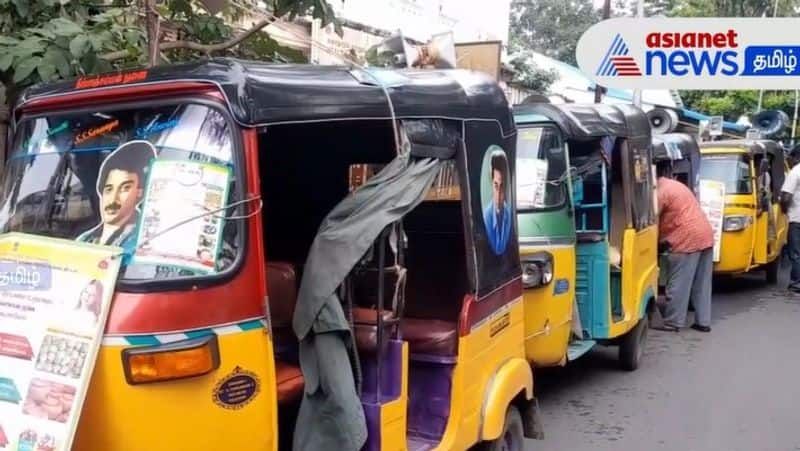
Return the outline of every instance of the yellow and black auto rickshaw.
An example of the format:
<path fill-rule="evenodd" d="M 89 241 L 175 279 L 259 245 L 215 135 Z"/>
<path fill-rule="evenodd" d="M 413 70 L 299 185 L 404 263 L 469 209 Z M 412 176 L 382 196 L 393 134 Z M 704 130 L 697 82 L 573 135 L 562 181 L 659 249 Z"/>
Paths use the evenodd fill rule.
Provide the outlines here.
<path fill-rule="evenodd" d="M 780 192 L 787 170 L 782 147 L 772 140 L 727 140 L 701 143 L 700 179 L 714 181 L 724 184 L 724 210 L 721 228 L 721 237 L 714 265 L 714 274 L 739 274 L 764 269 L 768 282 L 776 283 L 781 252 L 787 238 L 788 225 L 786 217 L 782 212 L 779 205 Z"/>
<path fill-rule="evenodd" d="M 393 450 L 463 450 L 477 444 L 493 449 L 523 449 L 523 436 L 539 436 L 531 368 L 525 357 L 525 317 L 514 201 L 515 125 L 501 88 L 486 76 L 464 71 L 389 71 L 303 65 L 273 65 L 226 59 L 106 75 L 35 87 L 25 94 L 14 109 L 13 142 L 1 194 L 0 221 L 3 230 L 73 240 L 92 233 L 103 208 L 117 210 L 115 188 L 99 182 L 107 156 L 133 140 L 153 154 L 131 173 L 147 173 L 159 162 L 177 161 L 195 174 L 217 169 L 229 175 L 225 207 L 185 221 L 205 221 L 204 229 L 222 230 L 222 242 L 196 255 L 214 263 L 205 271 L 135 263 L 140 244 L 119 238 L 126 255 L 74 444 L 74 451 L 273 450 L 281 448 L 322 449 L 321 443 L 346 449 Z M 124 196 L 173 195 L 141 178 Z M 138 222 L 130 227 L 183 226 Z M 135 198 L 146 212 L 149 199 Z M 198 246 L 198 242 L 178 243 L 174 246 Z"/>
<path fill-rule="evenodd" d="M 517 152 L 517 199 L 526 322 L 526 355 L 531 362 L 539 366 L 562 365 L 581 356 L 597 344 L 618 345 L 621 366 L 629 371 L 638 368 L 648 327 L 648 310 L 652 308 L 657 291 L 657 220 L 654 202 L 650 125 L 643 111 L 628 105 L 539 104 L 521 105 L 514 110 L 519 133 Z"/>

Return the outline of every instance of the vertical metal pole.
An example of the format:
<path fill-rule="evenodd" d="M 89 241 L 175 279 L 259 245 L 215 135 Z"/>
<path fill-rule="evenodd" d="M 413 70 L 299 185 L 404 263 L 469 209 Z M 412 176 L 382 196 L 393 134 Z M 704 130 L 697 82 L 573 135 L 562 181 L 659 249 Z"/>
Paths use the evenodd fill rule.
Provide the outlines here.
<path fill-rule="evenodd" d="M 756 114 L 761 112 L 763 110 L 762 109 L 764 90 L 760 88 L 759 93 L 758 101 L 757 105 Z M 773 10 L 773 18 L 777 16 L 777 12 L 779 0 L 775 0 Z"/>
<path fill-rule="evenodd" d="M 383 337 L 384 333 L 383 315 L 384 305 L 384 294 L 385 290 L 384 281 L 385 259 L 385 251 L 386 241 L 388 237 L 388 229 L 384 229 L 384 231 L 380 234 L 377 242 L 379 247 L 378 252 L 378 263 L 379 267 L 378 274 L 378 299 L 376 303 L 377 313 L 376 321 L 377 325 L 376 374 L 377 372 L 376 389 L 376 404 L 381 404 L 382 361 L 384 357 Z"/>
<path fill-rule="evenodd" d="M 602 19 L 605 20 L 609 18 L 610 14 L 611 0 L 605 0 L 603 6 Z M 595 85 L 595 90 L 594 103 L 601 103 L 602 99 L 602 87 L 598 84 Z"/>
<path fill-rule="evenodd" d="M 641 107 L 642 99 L 642 93 L 640 89 L 635 89 L 633 92 L 633 104 L 638 107 Z M 637 5 L 637 17 L 640 19 L 644 18 L 644 0 L 638 0 Z"/>
<path fill-rule="evenodd" d="M 792 147 L 794 147 L 796 139 L 795 140 L 798 115 L 798 105 L 800 102 L 800 90 L 795 90 L 795 98 L 794 111 L 792 125 L 792 132 L 791 143 Z"/>

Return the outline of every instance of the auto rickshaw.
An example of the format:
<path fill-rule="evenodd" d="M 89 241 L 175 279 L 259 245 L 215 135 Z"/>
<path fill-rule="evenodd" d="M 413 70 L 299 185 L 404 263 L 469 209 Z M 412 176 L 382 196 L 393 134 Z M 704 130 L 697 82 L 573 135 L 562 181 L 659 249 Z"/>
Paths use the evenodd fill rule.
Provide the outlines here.
<path fill-rule="evenodd" d="M 539 366 L 562 365 L 581 356 L 597 344 L 618 344 L 621 367 L 632 371 L 638 367 L 648 326 L 648 312 L 657 293 L 657 220 L 654 205 L 650 126 L 643 112 L 629 105 L 557 105 L 541 103 L 518 107 L 514 112 L 519 134 L 517 146 L 517 202 L 524 287 L 526 350 L 528 360 Z"/>
<path fill-rule="evenodd" d="M 75 451 L 270 450 L 281 448 L 320 449 L 320 443 L 348 449 L 388 450 L 465 449 L 477 443 L 489 449 L 523 449 L 523 436 L 540 436 L 531 367 L 525 359 L 522 290 L 514 203 L 515 125 L 501 88 L 485 76 L 465 71 L 390 71 L 303 65 L 273 65 L 226 59 L 98 76 L 28 89 L 14 110 L 12 152 L 6 168 L 0 207 L 2 230 L 123 246 L 125 254 L 106 330 L 75 439 Z M 172 196 L 154 175 L 154 168 L 164 160 L 192 168 L 187 178 L 222 168 L 230 174 L 223 206 L 174 223 L 155 224 L 171 212 L 152 212 L 150 196 Z M 186 260 L 209 259 L 214 264 L 201 271 L 171 262 L 139 262 L 144 244 L 122 236 L 132 229 L 154 234 L 195 223 L 208 236 L 196 242 L 191 227 L 169 245 Z M 154 151 L 144 166 L 110 166 L 111 155 L 129 142 Z M 136 205 L 138 223 L 111 223 L 129 205 Z M 128 177 L 121 188 L 111 181 L 113 171 Z M 221 200 L 219 193 L 204 198 L 207 206 Z"/>
<path fill-rule="evenodd" d="M 781 251 L 787 239 L 788 222 L 779 205 L 780 192 L 787 170 L 783 149 L 774 140 L 737 140 L 704 142 L 700 145 L 701 153 L 700 178 L 724 183 L 725 189 L 721 239 L 714 265 L 714 273 L 733 275 L 764 269 L 768 283 L 777 283 Z"/>

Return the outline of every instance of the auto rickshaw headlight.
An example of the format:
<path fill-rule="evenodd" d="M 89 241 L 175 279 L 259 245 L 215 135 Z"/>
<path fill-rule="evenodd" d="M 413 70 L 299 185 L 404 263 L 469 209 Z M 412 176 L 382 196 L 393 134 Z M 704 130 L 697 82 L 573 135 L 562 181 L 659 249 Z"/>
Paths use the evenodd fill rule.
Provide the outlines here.
<path fill-rule="evenodd" d="M 219 367 L 220 363 L 218 343 L 216 335 L 210 335 L 204 337 L 189 339 L 162 345 L 129 348 L 122 351 L 123 368 L 127 382 L 132 385 L 143 384 L 199 376 L 207 374 Z"/>
<path fill-rule="evenodd" d="M 725 216 L 723 222 L 723 231 L 728 232 L 732 232 L 744 230 L 746 228 L 752 223 L 752 219 L 750 216 L 742 215 L 732 215 L 728 216 Z"/>
<path fill-rule="evenodd" d="M 549 284 L 553 278 L 553 259 L 551 254 L 547 252 L 538 252 L 534 254 L 523 256 L 521 264 L 522 268 L 522 280 L 524 288 L 532 288 Z"/>

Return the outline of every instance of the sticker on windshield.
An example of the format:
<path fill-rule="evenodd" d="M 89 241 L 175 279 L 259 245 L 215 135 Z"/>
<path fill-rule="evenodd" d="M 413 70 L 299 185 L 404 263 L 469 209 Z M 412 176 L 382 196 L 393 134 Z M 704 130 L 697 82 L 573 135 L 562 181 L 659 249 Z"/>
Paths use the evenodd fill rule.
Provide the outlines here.
<path fill-rule="evenodd" d="M 81 234 L 76 240 L 97 244 L 120 246 L 128 249 L 133 246 L 134 233 L 140 212 L 138 207 L 144 193 L 145 175 L 149 164 L 157 155 L 155 147 L 147 141 L 130 141 L 120 146 L 107 157 L 100 166 L 96 186 L 100 209 L 100 223 Z"/>
<path fill-rule="evenodd" d="M 547 183 L 548 161 L 544 159 L 528 158 L 518 158 L 517 163 L 517 183 L 518 207 L 522 209 L 533 208 L 543 208 L 545 205 L 545 196 Z"/>
<path fill-rule="evenodd" d="M 54 136 L 69 129 L 69 121 L 62 121 L 60 124 L 47 130 L 44 136 L 40 136 L 26 139 L 21 146 L 22 152 L 26 154 L 35 154 L 42 153 L 41 150 L 42 145 Z"/>
<path fill-rule="evenodd" d="M 160 132 L 176 127 L 179 123 L 179 119 L 171 119 L 171 120 L 156 122 L 152 123 L 145 127 L 141 127 L 137 129 L 136 136 L 141 139 Z"/>
<path fill-rule="evenodd" d="M 75 144 L 78 145 L 83 143 L 87 141 L 101 136 L 111 132 L 118 128 L 120 124 L 119 120 L 114 120 L 103 124 L 103 125 L 91 128 L 76 135 L 75 140 Z"/>
<path fill-rule="evenodd" d="M 226 203 L 232 173 L 229 167 L 215 164 L 178 160 L 160 160 L 153 163 L 150 170 L 138 233 L 139 248 L 133 258 L 135 264 L 165 265 L 188 269 L 200 273 L 211 273 L 215 271 L 221 248 L 224 211 L 220 211 Z"/>

